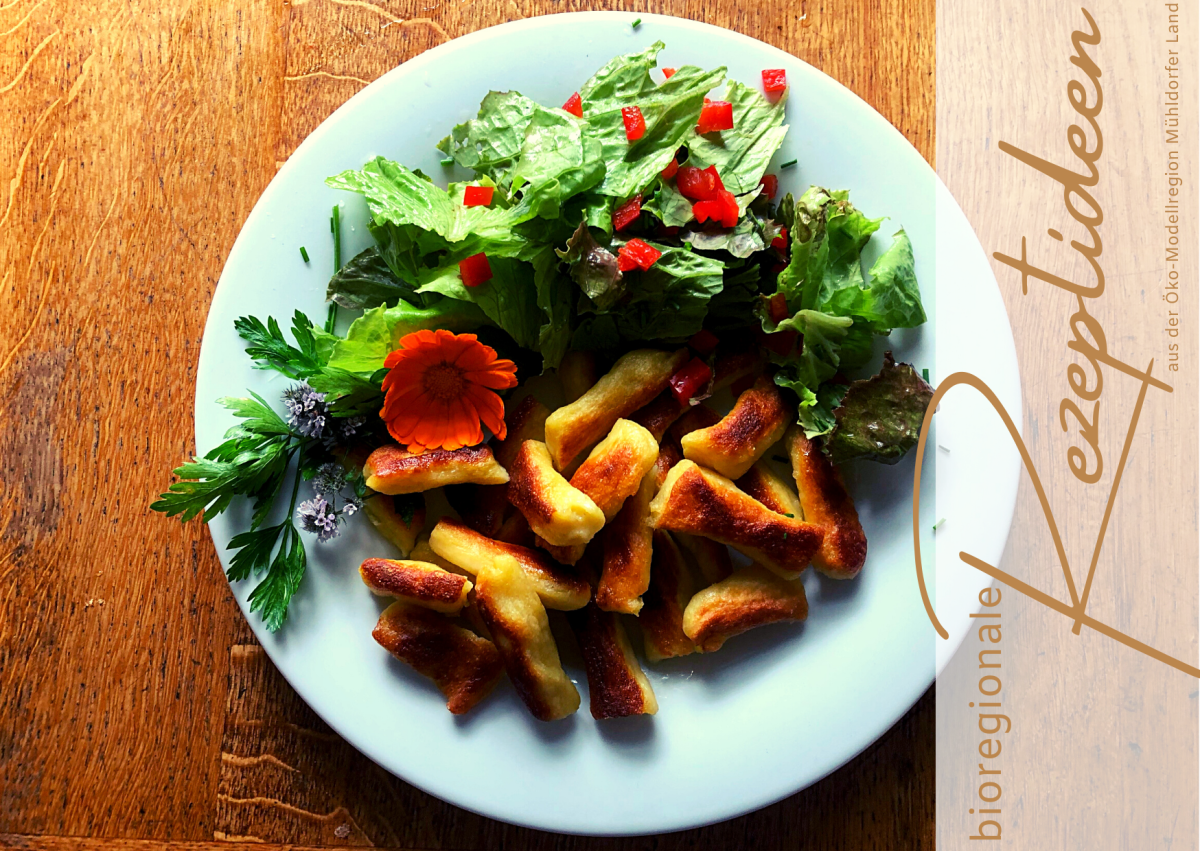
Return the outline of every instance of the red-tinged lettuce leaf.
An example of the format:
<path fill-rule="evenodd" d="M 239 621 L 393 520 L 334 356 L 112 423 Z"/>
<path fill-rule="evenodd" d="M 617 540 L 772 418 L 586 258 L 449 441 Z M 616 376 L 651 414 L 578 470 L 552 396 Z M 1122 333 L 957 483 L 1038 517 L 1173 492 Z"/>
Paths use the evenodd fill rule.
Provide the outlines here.
<path fill-rule="evenodd" d="M 917 443 L 922 423 L 934 391 L 909 364 L 895 364 L 891 352 L 887 352 L 881 372 L 869 379 L 852 382 L 840 404 L 832 413 L 837 424 L 825 440 L 825 449 L 836 464 L 854 458 L 864 458 L 894 465 Z"/>
<path fill-rule="evenodd" d="M 605 311 L 614 306 L 625 293 L 624 277 L 619 269 L 617 257 L 593 238 L 586 221 L 583 221 L 569 240 L 565 251 L 557 250 L 558 257 L 569 265 L 571 277 L 599 311 Z"/>

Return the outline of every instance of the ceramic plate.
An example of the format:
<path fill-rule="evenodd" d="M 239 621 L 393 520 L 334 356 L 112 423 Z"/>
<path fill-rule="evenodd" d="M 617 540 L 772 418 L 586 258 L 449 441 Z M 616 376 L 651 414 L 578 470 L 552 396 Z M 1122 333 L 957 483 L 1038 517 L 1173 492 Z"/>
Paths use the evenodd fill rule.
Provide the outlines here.
<path fill-rule="evenodd" d="M 281 633 L 267 634 L 256 615 L 246 615 L 267 652 L 295 689 L 332 728 L 382 767 L 440 798 L 487 816 L 547 830 L 592 834 L 636 834 L 676 830 L 729 818 L 792 794 L 845 763 L 888 729 L 920 697 L 963 634 L 979 577 L 962 568 L 937 587 L 939 609 L 953 640 L 936 644 L 912 571 L 911 457 L 897 466 L 852 465 L 847 474 L 869 539 L 869 562 L 856 582 L 834 582 L 806 573 L 811 613 L 806 625 L 764 628 L 732 640 L 720 652 L 647 667 L 661 707 L 657 716 L 596 723 L 587 712 L 586 681 L 577 665 L 569 670 L 583 694 L 583 710 L 565 721 L 545 725 L 530 718 L 507 682 L 466 718 L 452 717 L 434 686 L 386 654 L 369 635 L 383 604 L 365 589 L 356 571 L 363 558 L 392 552 L 363 519 L 326 547 L 309 541 L 309 570 Z M 277 400 L 287 381 L 251 368 L 232 323 L 241 314 L 288 319 L 296 308 L 320 318 L 332 252 L 327 216 L 333 203 L 343 202 L 344 257 L 369 245 L 362 199 L 325 187 L 324 178 L 381 154 L 446 180 L 467 176 L 441 167 L 435 145 L 453 125 L 472 117 L 488 89 L 515 89 L 545 104 L 560 104 L 609 58 L 665 41 L 660 66 L 727 64 L 730 77 L 756 85 L 763 68 L 785 68 L 792 88 L 788 111 L 791 130 L 775 164 L 798 158 L 799 166 L 781 172 L 783 189 L 799 194 L 811 183 L 849 189 L 860 210 L 890 218 L 868 251 L 878 253 L 894 229 L 904 226 L 913 239 L 930 325 L 896 334 L 887 342 L 898 357 L 941 377 L 962 368 L 986 378 L 1015 416 L 1020 406 L 1013 342 L 995 281 L 968 222 L 920 155 L 887 121 L 845 88 L 793 56 L 736 33 L 703 24 L 665 17 L 611 13 L 586 13 L 535 18 L 480 31 L 426 52 L 372 83 L 340 108 L 299 147 L 260 198 L 229 255 L 205 328 L 197 388 L 196 437 L 202 453 L 216 444 L 232 420 L 214 400 L 250 389 Z M 953 508 L 935 508 L 930 457 L 921 527 L 946 517 L 940 537 L 995 563 L 1012 515 L 1017 469 L 1011 455 L 991 450 L 1003 440 L 993 415 L 970 402 L 943 402 L 937 440 L 954 451 L 938 459 L 937 488 L 954 496 Z M 247 521 L 233 511 L 210 524 L 215 543 L 226 566 L 228 541 Z M 251 582 L 232 588 L 245 612 Z M 299 246 L 306 246 L 312 263 L 301 261 Z"/>

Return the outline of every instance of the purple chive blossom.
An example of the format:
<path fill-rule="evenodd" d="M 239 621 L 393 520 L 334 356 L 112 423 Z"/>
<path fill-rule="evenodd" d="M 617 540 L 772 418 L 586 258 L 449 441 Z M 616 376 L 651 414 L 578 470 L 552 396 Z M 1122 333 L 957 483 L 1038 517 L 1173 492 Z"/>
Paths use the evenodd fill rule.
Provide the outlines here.
<path fill-rule="evenodd" d="M 325 434 L 328 418 L 328 413 L 324 401 L 324 395 L 314 390 L 306 383 L 302 382 L 284 391 L 283 400 L 288 412 L 288 422 L 302 437 L 319 438 Z"/>
<path fill-rule="evenodd" d="M 348 443 L 350 439 L 354 437 L 366 422 L 367 418 L 363 416 L 356 416 L 352 417 L 335 418 L 334 423 L 337 434 L 336 441 L 344 445 Z"/>
<path fill-rule="evenodd" d="M 297 510 L 297 517 L 305 531 L 316 534 L 319 543 L 323 543 L 339 535 L 338 522 L 338 513 L 329 502 L 319 496 L 301 503 Z"/>

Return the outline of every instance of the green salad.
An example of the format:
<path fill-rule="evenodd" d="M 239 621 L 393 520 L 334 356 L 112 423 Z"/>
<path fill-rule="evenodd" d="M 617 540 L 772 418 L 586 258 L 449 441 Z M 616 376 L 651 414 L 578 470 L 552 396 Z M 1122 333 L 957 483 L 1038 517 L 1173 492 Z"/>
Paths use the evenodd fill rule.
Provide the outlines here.
<path fill-rule="evenodd" d="M 387 359 L 402 338 L 422 329 L 470 332 L 515 363 L 521 380 L 555 369 L 572 349 L 591 351 L 603 362 L 639 347 L 675 348 L 690 342 L 700 362 L 718 345 L 759 347 L 776 384 L 795 396 L 800 426 L 837 462 L 861 456 L 894 464 L 915 443 L 931 390 L 910 365 L 888 362 L 876 376 L 861 375 L 872 358 L 875 337 L 925 323 L 910 239 L 901 228 L 867 271 L 861 254 L 884 221 L 858 211 L 846 190 L 811 186 L 797 198 L 779 191 L 779 172 L 770 167 L 786 138 L 788 89 L 782 71 L 764 71 L 761 85 L 727 80 L 725 68 L 657 69 L 658 42 L 643 52 L 615 57 L 559 107 L 542 105 L 512 90 L 486 94 L 474 119 L 452 128 L 439 145 L 443 167 L 467 169 L 472 179 L 441 186 L 439 178 L 382 157 L 327 179 L 328 185 L 365 196 L 374 244 L 338 268 L 326 285 L 331 311 L 359 311 L 343 336 L 297 312 L 288 339 L 276 320 L 244 317 L 235 324 L 257 366 L 278 371 L 299 384 L 289 389 L 281 416 L 262 398 L 222 400 L 240 420 L 221 446 L 175 471 L 177 479 L 152 507 L 169 515 L 210 520 L 241 496 L 255 504 L 249 530 L 233 538 L 229 579 L 262 577 L 250 600 L 270 629 L 278 629 L 305 569 L 303 530 L 327 540 L 370 493 L 347 457 L 390 440 L 380 416 Z M 706 376 L 693 368 L 687 399 L 704 399 Z M 286 519 L 270 525 L 272 508 L 290 498 Z M 299 503 L 301 481 L 311 485 L 316 496 Z M 287 482 L 293 461 L 300 473 Z"/>

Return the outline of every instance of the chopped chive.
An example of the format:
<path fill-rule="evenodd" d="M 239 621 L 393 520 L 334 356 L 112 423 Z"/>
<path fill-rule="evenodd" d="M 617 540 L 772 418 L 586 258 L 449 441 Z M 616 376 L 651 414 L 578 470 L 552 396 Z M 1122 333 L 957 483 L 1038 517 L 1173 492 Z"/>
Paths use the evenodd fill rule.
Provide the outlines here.
<path fill-rule="evenodd" d="M 939 444 L 938 445 L 938 449 L 942 450 L 948 454 L 950 454 L 950 452 L 949 448 L 943 445 Z"/>
<path fill-rule="evenodd" d="M 451 166 L 454 162 L 454 157 L 448 156 L 441 159 L 440 162 L 442 166 Z"/>
<path fill-rule="evenodd" d="M 299 250 L 303 260 L 306 263 L 308 263 L 310 259 L 305 247 L 301 246 Z"/>
<path fill-rule="evenodd" d="M 929 380 L 929 372 L 928 368 L 922 368 L 922 375 L 923 379 L 927 384 Z"/>
<path fill-rule="evenodd" d="M 784 163 L 780 167 L 781 169 L 785 169 L 793 167 L 797 165 L 798 162 L 797 158 Z"/>
<path fill-rule="evenodd" d="M 791 513 L 785 513 L 784 516 L 794 519 L 795 514 Z"/>
<path fill-rule="evenodd" d="M 945 518 L 941 518 L 933 525 L 932 529 L 935 533 L 945 522 Z"/>
<path fill-rule="evenodd" d="M 783 534 L 783 540 L 787 541 L 789 533 L 786 530 Z"/>
<path fill-rule="evenodd" d="M 341 270 L 340 211 L 339 206 L 335 204 L 332 209 L 331 222 L 331 233 L 333 234 L 335 274 Z M 333 333 L 337 315 L 337 302 L 330 302 L 325 327 L 326 333 Z"/>
<path fill-rule="evenodd" d="M 640 18 L 636 18 L 632 23 L 632 28 L 636 29 L 636 28 L 640 26 L 642 19 Z"/>

